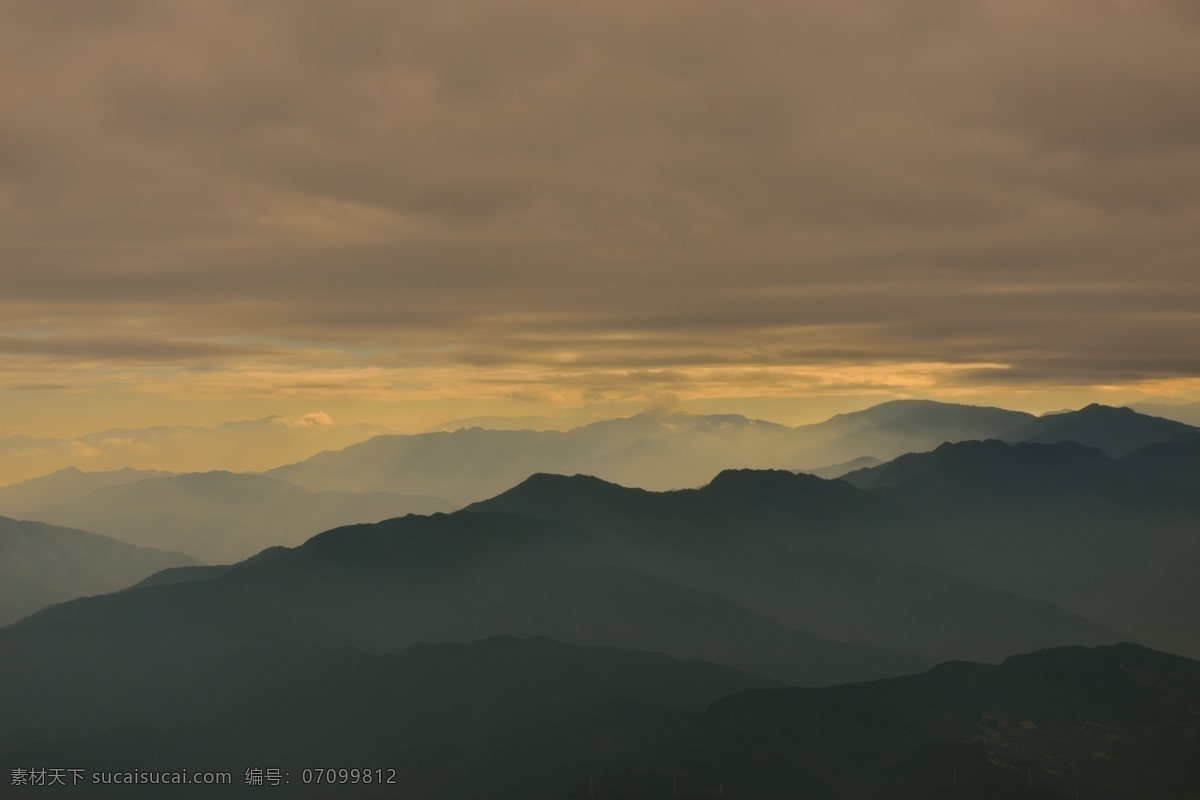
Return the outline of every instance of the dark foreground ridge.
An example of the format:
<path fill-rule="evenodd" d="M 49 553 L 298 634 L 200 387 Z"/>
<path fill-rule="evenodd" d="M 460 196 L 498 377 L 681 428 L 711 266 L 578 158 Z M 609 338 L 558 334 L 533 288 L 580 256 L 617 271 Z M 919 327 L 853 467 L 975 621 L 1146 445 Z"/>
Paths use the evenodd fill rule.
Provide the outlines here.
<path fill-rule="evenodd" d="M 990 665 L 952 662 L 910 677 L 816 689 L 770 688 L 771 682 L 715 665 L 605 648 L 577 648 L 546 639 L 501 637 L 467 645 L 417 645 L 394 655 L 260 643 L 228 653 L 201 678 L 142 708 L 126 723 L 98 734 L 33 743 L 0 756 L 5 764 L 68 764 L 89 771 L 153 762 L 160 769 L 231 768 L 235 785 L 221 796 L 259 796 L 266 788 L 244 786 L 245 770 L 264 766 L 282 769 L 293 781 L 279 796 L 300 797 L 456 799 L 709 797 L 858 799 L 1075 797 L 1131 800 L 1193 797 L 1200 785 L 1200 663 L 1129 644 L 1092 648 L 1056 648 Z M 383 765 L 396 770 L 393 786 L 302 786 L 302 771 L 315 765 Z M 129 788 L 78 787 L 52 796 L 135 797 Z M 198 786 L 154 791 L 153 797 L 215 797 Z"/>

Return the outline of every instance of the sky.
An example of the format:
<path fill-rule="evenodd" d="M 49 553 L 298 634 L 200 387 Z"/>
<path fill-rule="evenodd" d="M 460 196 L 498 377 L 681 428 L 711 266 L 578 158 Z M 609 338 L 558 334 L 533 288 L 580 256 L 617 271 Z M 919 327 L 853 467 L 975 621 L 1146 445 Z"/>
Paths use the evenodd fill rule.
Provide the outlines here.
<path fill-rule="evenodd" d="M 1189 0 L 951 0 L 771 2 L 305 1 L 63 2 L 0 0 L 0 435 L 75 435 L 116 425 L 183 424 L 313 413 L 414 431 L 450 418 L 652 408 L 742 411 L 794 424 L 894 397 L 929 397 L 1038 411 L 1147 398 L 1200 399 L 1200 6 Z"/>

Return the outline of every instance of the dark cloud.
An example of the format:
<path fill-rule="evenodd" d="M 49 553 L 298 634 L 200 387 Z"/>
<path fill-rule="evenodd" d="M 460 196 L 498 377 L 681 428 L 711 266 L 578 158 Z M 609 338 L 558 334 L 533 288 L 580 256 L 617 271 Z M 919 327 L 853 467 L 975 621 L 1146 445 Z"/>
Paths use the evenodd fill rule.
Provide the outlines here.
<path fill-rule="evenodd" d="M 1200 21 L 1190 2 L 1055 4 L 1025 0 L 726 4 L 676 1 L 574 5 L 528 0 L 498 6 L 467 0 L 432 2 L 103 3 L 64 9 L 31 0 L 0 0 L 0 352 L 13 372 L 23 359 L 126 365 L 189 363 L 199 368 L 349 368 L 501 370 L 487 380 L 575 385 L 591 392 L 612 385 L 703 383 L 702 367 L 739 368 L 742 380 L 773 382 L 783 368 L 878 368 L 922 362 L 961 368 L 955 380 L 1086 384 L 1196 377 L 1200 178 Z M 338 378 L 289 379 L 284 387 L 354 387 Z M 877 385 L 863 374 L 844 386 Z"/>

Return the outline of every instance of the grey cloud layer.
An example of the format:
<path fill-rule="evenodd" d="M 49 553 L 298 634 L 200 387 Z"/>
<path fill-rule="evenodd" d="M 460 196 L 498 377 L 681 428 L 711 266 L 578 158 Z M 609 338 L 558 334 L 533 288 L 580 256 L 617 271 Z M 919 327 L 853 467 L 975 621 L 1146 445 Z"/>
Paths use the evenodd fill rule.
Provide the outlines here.
<path fill-rule="evenodd" d="M 0 356 L 102 358 L 117 363 L 285 359 L 285 345 L 247 346 L 238 337 L 342 349 L 364 364 L 524 365 L 554 383 L 567 361 L 584 381 L 591 370 L 670 370 L 702 366 L 868 365 L 919 361 L 1012 366 L 986 379 L 1068 384 L 1198 375 L 1200 222 L 1200 19 L 1189 2 L 858 2 L 729 4 L 712 2 L 156 3 L 54 4 L 0 1 Z"/>

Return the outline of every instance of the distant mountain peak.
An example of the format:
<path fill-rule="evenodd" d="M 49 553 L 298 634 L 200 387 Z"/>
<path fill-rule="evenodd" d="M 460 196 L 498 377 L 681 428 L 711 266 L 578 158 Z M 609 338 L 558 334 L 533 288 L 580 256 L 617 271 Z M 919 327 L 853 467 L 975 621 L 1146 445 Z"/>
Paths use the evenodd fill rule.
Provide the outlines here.
<path fill-rule="evenodd" d="M 466 507 L 467 511 L 487 510 L 523 512 L 529 504 L 539 507 L 572 508 L 580 510 L 591 504 L 613 505 L 618 499 L 646 495 L 645 490 L 625 487 L 593 476 L 581 474 L 569 475 L 541 472 L 531 475 L 512 488 L 488 500 Z"/>
<path fill-rule="evenodd" d="M 1074 441 L 1102 449 L 1109 456 L 1118 457 L 1151 443 L 1165 441 L 1180 433 L 1198 430 L 1183 423 L 1144 414 L 1127 407 L 1115 407 L 1094 403 L 1077 411 L 1038 418 L 1026 424 L 1015 427 L 1001 436 L 1004 441 L 1047 443 L 1063 441 Z"/>
<path fill-rule="evenodd" d="M 580 474 L 569 475 L 544 472 L 538 472 L 532 474 L 518 486 L 524 486 L 530 488 L 540 488 L 544 487 L 559 488 L 566 486 L 616 487 L 622 489 L 626 488 L 614 483 L 590 475 Z"/>
<path fill-rule="evenodd" d="M 1077 414 L 1106 415 L 1130 418 L 1137 416 L 1148 416 L 1146 415 L 1140 415 L 1135 411 L 1127 407 L 1115 407 L 1097 403 L 1092 403 L 1078 410 Z"/>
<path fill-rule="evenodd" d="M 994 481 L 1003 476 L 1008 480 L 1028 481 L 1037 485 L 1051 475 L 1062 477 L 1081 471 L 1088 474 L 1104 470 L 1113 462 L 1102 450 L 1072 441 L 1027 443 L 1023 442 L 1011 443 L 992 439 L 945 443 L 930 452 L 905 454 L 885 464 L 848 473 L 843 480 L 863 489 L 900 485 L 915 481 L 932 481 L 937 484 L 958 485 L 972 481 Z"/>
<path fill-rule="evenodd" d="M 714 493 L 763 494 L 795 493 L 808 490 L 828 482 L 811 475 L 779 469 L 730 469 L 719 472 L 701 491 Z"/>

